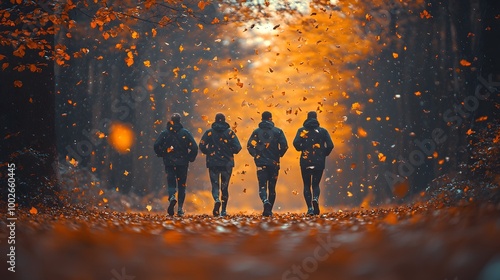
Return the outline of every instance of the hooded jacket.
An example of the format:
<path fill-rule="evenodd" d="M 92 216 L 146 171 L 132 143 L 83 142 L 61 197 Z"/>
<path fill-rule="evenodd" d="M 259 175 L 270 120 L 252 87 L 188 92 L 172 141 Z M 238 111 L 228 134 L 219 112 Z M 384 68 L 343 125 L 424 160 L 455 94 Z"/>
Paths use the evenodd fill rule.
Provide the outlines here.
<path fill-rule="evenodd" d="M 321 127 L 320 126 L 316 118 L 309 118 L 304 121 L 303 127 L 299 128 L 293 142 L 293 144 L 296 150 L 301 152 L 300 161 L 300 166 L 303 168 L 325 169 L 325 158 L 330 154 L 334 147 L 334 145 L 327 130 Z"/>
<path fill-rule="evenodd" d="M 161 132 L 158 138 L 155 142 L 154 147 L 155 152 L 159 157 L 163 157 L 163 159 L 165 166 L 184 166 L 195 160 L 198 152 L 198 147 L 191 133 L 183 127 L 181 123 L 170 121 L 167 124 L 167 129 Z"/>
<path fill-rule="evenodd" d="M 259 127 L 253 131 L 247 143 L 247 150 L 254 159 L 256 166 L 269 166 L 274 165 L 280 168 L 280 158 L 286 153 L 288 146 L 286 138 L 282 130 L 274 126 L 273 122 L 269 120 L 265 120 L 259 123 Z"/>
<path fill-rule="evenodd" d="M 238 154 L 242 148 L 238 138 L 227 122 L 223 121 L 217 121 L 212 124 L 211 129 L 208 129 L 203 135 L 200 141 L 199 146 L 201 152 L 206 155 L 206 164 L 207 168 L 224 166 L 229 167 L 234 167 L 234 154 Z"/>

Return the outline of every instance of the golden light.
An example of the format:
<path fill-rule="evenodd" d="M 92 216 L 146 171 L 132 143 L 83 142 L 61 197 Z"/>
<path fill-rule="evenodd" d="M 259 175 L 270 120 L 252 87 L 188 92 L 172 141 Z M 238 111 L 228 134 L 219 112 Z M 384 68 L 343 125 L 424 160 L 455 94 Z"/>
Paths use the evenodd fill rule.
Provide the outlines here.
<path fill-rule="evenodd" d="M 120 153 L 126 153 L 130 151 L 130 149 L 134 142 L 135 138 L 135 134 L 130 125 L 117 122 L 113 122 L 110 128 L 110 132 L 108 137 L 108 141 L 112 147 Z"/>

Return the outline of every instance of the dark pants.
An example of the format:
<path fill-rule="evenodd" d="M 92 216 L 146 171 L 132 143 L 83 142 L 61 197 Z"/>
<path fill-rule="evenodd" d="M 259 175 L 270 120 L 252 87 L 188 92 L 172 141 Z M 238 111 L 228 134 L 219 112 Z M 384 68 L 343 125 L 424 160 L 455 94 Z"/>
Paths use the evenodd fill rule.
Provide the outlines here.
<path fill-rule="evenodd" d="M 304 192 L 303 190 L 305 200 L 308 208 L 312 208 L 312 200 L 318 200 L 320 195 L 320 186 L 319 186 L 323 173 L 323 169 L 307 169 L 302 166 L 301 171 L 304 187 Z M 312 188 L 312 195 L 311 192 L 311 186 Z"/>
<path fill-rule="evenodd" d="M 267 199 L 273 206 L 276 198 L 276 190 L 275 190 L 279 172 L 279 168 L 273 165 L 271 166 L 265 166 L 257 167 L 257 175 L 259 187 L 259 196 L 263 203 Z"/>
<path fill-rule="evenodd" d="M 175 197 L 176 192 L 178 188 L 178 208 L 182 208 L 185 199 L 186 189 L 186 182 L 187 178 L 188 166 L 166 166 L 165 169 L 167 175 L 167 179 L 168 191 L 169 198 Z"/>
<path fill-rule="evenodd" d="M 220 166 L 215 167 L 209 167 L 209 175 L 212 187 L 212 194 L 214 201 L 219 201 L 219 190 L 222 194 L 222 202 L 227 203 L 229 195 L 228 192 L 228 188 L 232 171 L 232 167 Z"/>

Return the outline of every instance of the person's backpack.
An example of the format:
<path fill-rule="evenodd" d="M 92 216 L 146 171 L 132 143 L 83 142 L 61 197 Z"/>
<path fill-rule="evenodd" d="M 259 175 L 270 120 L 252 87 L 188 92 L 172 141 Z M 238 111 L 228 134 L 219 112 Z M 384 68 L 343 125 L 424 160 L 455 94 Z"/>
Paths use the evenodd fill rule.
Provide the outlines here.
<path fill-rule="evenodd" d="M 257 134 L 258 142 L 256 148 L 260 150 L 262 150 L 269 147 L 274 138 L 274 133 L 272 129 L 264 129 L 260 128 Z"/>

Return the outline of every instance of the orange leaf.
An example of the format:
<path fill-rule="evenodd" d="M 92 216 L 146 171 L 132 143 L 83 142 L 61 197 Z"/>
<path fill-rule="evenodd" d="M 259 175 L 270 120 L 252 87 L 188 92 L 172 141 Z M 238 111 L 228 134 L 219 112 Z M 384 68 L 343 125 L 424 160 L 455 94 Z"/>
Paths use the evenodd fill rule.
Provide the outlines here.
<path fill-rule="evenodd" d="M 199 1 L 198 3 L 198 7 L 200 10 L 204 10 L 204 9 L 206 5 L 207 4 L 203 1 Z"/>
<path fill-rule="evenodd" d="M 220 22 L 220 20 L 216 17 L 212 20 L 211 24 L 216 24 Z"/>
<path fill-rule="evenodd" d="M 38 211 L 35 207 L 31 207 L 30 211 L 29 209 L 30 214 L 36 215 L 38 212 Z"/>
<path fill-rule="evenodd" d="M 14 82 L 14 87 L 16 87 L 21 88 L 23 85 L 22 81 L 17 80 L 15 81 Z"/>
<path fill-rule="evenodd" d="M 5 70 L 9 65 L 10 64 L 6 62 L 2 64 L 2 70 Z"/>
<path fill-rule="evenodd" d="M 464 59 L 463 58 L 460 62 L 461 65 L 465 67 L 467 67 L 471 66 L 471 63 L 468 61 Z"/>

